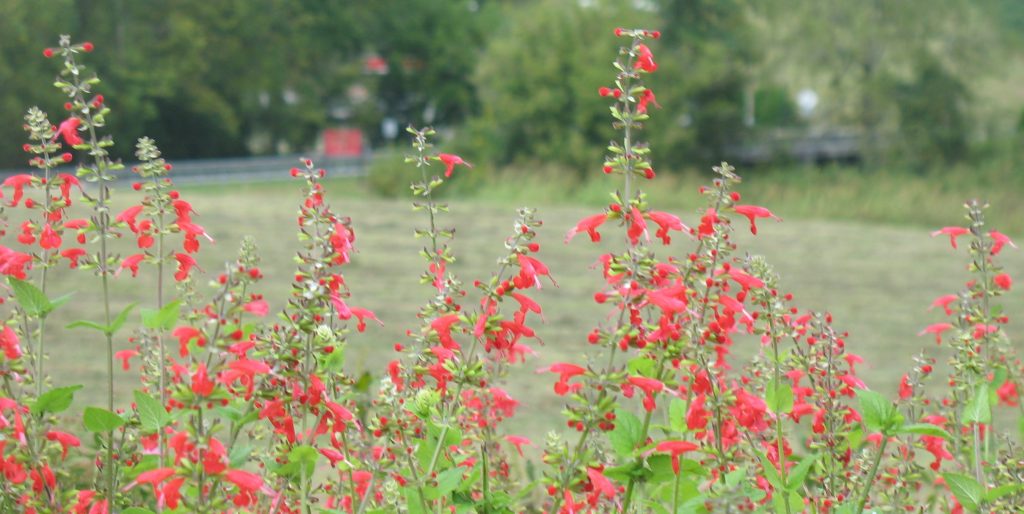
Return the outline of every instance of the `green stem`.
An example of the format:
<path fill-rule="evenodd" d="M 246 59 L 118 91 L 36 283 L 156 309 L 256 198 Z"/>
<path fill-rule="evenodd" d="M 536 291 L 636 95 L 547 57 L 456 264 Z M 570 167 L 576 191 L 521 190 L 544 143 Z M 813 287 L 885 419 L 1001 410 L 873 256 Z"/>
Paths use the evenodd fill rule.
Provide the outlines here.
<path fill-rule="evenodd" d="M 673 489 L 673 498 L 672 505 L 673 503 L 672 513 L 674 514 L 679 512 L 679 508 L 678 504 L 679 500 L 679 493 L 681 477 L 681 473 L 676 473 Z"/>
<path fill-rule="evenodd" d="M 872 467 L 857 502 L 857 507 L 853 512 L 862 513 L 865 506 L 882 458 L 885 452 L 886 446 L 888 442 L 888 438 L 883 434 L 882 441 L 878 452 L 873 462 Z"/>

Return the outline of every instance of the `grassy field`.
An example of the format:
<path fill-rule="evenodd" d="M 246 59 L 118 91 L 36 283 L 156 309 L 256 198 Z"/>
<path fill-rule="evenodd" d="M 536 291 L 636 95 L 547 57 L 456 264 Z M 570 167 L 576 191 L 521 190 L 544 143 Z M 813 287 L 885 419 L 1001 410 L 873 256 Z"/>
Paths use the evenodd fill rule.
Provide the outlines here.
<path fill-rule="evenodd" d="M 794 294 L 802 308 L 831 310 L 837 327 L 850 330 L 849 349 L 867 359 L 862 372 L 869 386 L 893 395 L 900 376 L 912 365 L 912 357 L 922 348 L 936 349 L 932 339 L 915 336 L 923 326 L 939 320 L 941 314 L 925 310 L 934 297 L 957 290 L 967 278 L 964 251 L 954 252 L 945 238 L 930 238 L 926 228 L 834 220 L 811 220 L 791 215 L 785 192 L 758 189 L 756 177 L 741 189 L 749 203 L 765 203 L 786 220 L 781 223 L 761 221 L 758 237 L 748 234 L 745 219 L 737 233 L 742 251 L 765 255 L 781 274 L 784 288 Z M 534 437 L 560 425 L 560 399 L 551 392 L 552 376 L 536 376 L 534 370 L 554 361 L 579 360 L 588 349 L 585 338 L 590 326 L 607 312 L 590 299 L 601 283 L 599 272 L 589 268 L 603 249 L 582 237 L 564 245 L 564 234 L 577 220 L 595 211 L 583 197 L 565 203 L 541 189 L 535 194 L 520 191 L 506 199 L 481 198 L 452 202 L 452 214 L 442 222 L 459 228 L 453 246 L 460 261 L 455 269 L 465 283 L 490 276 L 513 218 L 517 200 L 533 197 L 546 226 L 540 231 L 541 254 L 559 283 L 533 295 L 544 306 L 547 323 L 536 330 L 545 344 L 534 345 L 540 355 L 510 376 L 506 388 L 524 403 L 515 430 Z M 328 182 L 328 199 L 340 214 L 353 217 L 358 251 L 345 275 L 354 295 L 350 303 L 373 309 L 386 324 L 383 328 L 371 325 L 364 334 L 353 334 L 348 353 L 350 371 L 367 369 L 376 374 L 393 355 L 392 344 L 403 340 L 405 330 L 416 327 L 415 312 L 431 291 L 417 282 L 423 266 L 412 230 L 424 222 L 406 201 L 368 198 L 363 187 L 353 181 Z M 214 277 L 224 261 L 233 258 L 243 235 L 254 235 L 261 252 L 266 279 L 261 289 L 275 309 L 284 306 L 296 243 L 293 226 L 299 194 L 298 183 L 283 183 L 185 188 L 184 193 L 199 213 L 198 220 L 218 241 L 204 246 L 199 260 L 208 277 Z M 55 329 L 50 332 L 48 369 L 56 385 L 85 384 L 80 405 L 104 403 L 104 347 L 91 333 Z M 61 327 L 73 319 L 101 319 L 97 281 L 86 273 L 60 272 L 51 284 L 53 294 L 77 290 L 76 298 L 59 312 L 50 327 Z M 154 295 L 152 269 L 144 269 L 136 280 L 124 273 L 114 281 L 115 309 L 135 300 L 151 306 Z M 666 203 L 667 187 L 652 195 L 655 206 L 684 205 L 685 210 L 674 210 L 689 224 L 696 224 L 697 193 Z M 1024 268 L 1024 251 L 1004 251 L 1003 263 L 1011 273 Z M 119 372 L 118 387 L 124 405 L 136 383 L 131 373 Z M 1015 321 L 1024 306 L 1020 293 L 1005 297 L 1007 311 Z M 659 255 L 682 255 L 694 244 L 681 237 Z M 962 217 L 956 205 L 933 208 L 949 213 L 943 224 L 957 224 Z M 854 192 L 828 192 L 848 197 L 851 212 L 862 212 Z M 120 349 L 129 346 L 126 333 L 116 342 Z M 117 198 L 119 206 L 127 205 L 129 190 Z M 128 241 L 120 241 L 119 252 L 132 251 Z M 745 351 L 756 351 L 756 342 L 744 341 Z M 907 198 L 907 202 L 924 202 L 919 198 Z"/>

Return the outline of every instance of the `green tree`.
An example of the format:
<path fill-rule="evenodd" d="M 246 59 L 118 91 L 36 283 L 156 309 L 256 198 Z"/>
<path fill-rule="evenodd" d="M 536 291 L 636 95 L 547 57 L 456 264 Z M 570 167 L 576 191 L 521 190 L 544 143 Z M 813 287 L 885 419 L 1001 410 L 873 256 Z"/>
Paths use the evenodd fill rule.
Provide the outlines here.
<path fill-rule="evenodd" d="M 635 2 L 620 0 L 593 1 L 588 3 L 541 0 L 508 10 L 505 24 L 488 42 L 475 75 L 481 102 L 481 115 L 472 121 L 462 137 L 499 165 L 517 161 L 556 163 L 582 170 L 595 167 L 604 151 L 602 145 L 592 143 L 612 137 L 606 117 L 607 102 L 596 94 L 599 87 L 607 85 L 607 70 L 588 64 L 603 61 L 622 43 L 606 36 L 618 26 L 664 29 L 662 39 L 651 43 L 659 68 L 649 81 L 661 107 L 650 123 L 650 136 L 657 168 L 678 169 L 688 165 L 706 166 L 721 158 L 725 145 L 737 138 L 742 128 L 742 96 L 750 44 L 743 36 L 743 3 L 702 0 L 665 0 L 649 3 L 647 9 L 637 9 Z"/>

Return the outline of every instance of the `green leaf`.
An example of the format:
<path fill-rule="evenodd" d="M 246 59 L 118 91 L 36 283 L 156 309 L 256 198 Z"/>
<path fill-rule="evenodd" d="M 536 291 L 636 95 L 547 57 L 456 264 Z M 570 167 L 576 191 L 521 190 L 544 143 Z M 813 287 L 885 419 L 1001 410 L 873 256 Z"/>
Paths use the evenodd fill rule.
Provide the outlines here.
<path fill-rule="evenodd" d="M 424 503 L 416 487 L 406 486 L 403 490 L 406 501 L 406 508 L 409 514 L 427 514 L 423 507 Z"/>
<path fill-rule="evenodd" d="M 424 494 L 425 498 L 432 501 L 449 495 L 461 482 L 464 469 L 460 467 L 453 467 L 438 474 L 437 481 L 437 486 L 429 488 Z"/>
<path fill-rule="evenodd" d="M 762 465 L 762 468 L 764 472 L 764 476 L 776 490 L 784 490 L 785 488 L 778 470 L 774 464 L 769 460 L 764 452 L 758 451 L 758 456 Z"/>
<path fill-rule="evenodd" d="M 871 432 L 881 432 L 886 435 L 892 435 L 902 423 L 902 417 L 891 400 L 876 392 L 863 389 L 859 389 L 855 391 L 859 401 L 864 424 Z"/>
<path fill-rule="evenodd" d="M 170 420 L 170 416 L 160 402 L 142 391 L 136 390 L 133 393 L 142 428 L 148 432 L 159 430 L 168 424 Z"/>
<path fill-rule="evenodd" d="M 637 375 L 650 378 L 658 378 L 654 376 L 656 365 L 654 361 L 645 357 L 636 357 L 627 362 L 627 370 L 633 375 Z"/>
<path fill-rule="evenodd" d="M 130 507 L 130 508 L 120 511 L 123 514 L 155 514 L 154 512 L 148 509 L 143 508 L 139 507 Z"/>
<path fill-rule="evenodd" d="M 985 492 L 983 497 L 986 502 L 991 502 L 1003 497 L 1020 491 L 1024 491 L 1024 485 L 1020 484 L 1008 484 L 993 488 Z"/>
<path fill-rule="evenodd" d="M 903 426 L 899 429 L 899 433 L 904 434 L 915 434 L 940 437 L 947 440 L 951 439 L 951 435 L 943 429 L 937 426 L 924 423 L 919 424 L 908 424 Z"/>
<path fill-rule="evenodd" d="M 819 456 L 816 454 L 806 456 L 795 466 L 791 469 L 789 474 L 787 477 L 787 485 L 786 489 L 790 491 L 798 491 L 803 484 L 813 464 L 815 463 Z"/>
<path fill-rule="evenodd" d="M 181 300 L 176 300 L 166 305 L 159 310 L 153 309 L 140 309 L 143 326 L 148 329 L 154 330 L 167 331 L 173 329 L 180 316 L 180 312 Z"/>
<path fill-rule="evenodd" d="M 86 320 L 78 320 L 66 325 L 65 328 L 70 329 L 83 327 L 86 328 L 91 328 L 101 332 L 105 334 L 107 333 L 107 327 L 98 323 Z"/>
<path fill-rule="evenodd" d="M 73 296 L 74 296 L 75 292 L 71 292 L 50 300 L 50 307 L 49 312 L 52 312 L 69 302 Z"/>
<path fill-rule="evenodd" d="M 40 415 L 47 412 L 58 413 L 67 409 L 72 404 L 74 393 L 84 387 L 81 385 L 70 386 L 53 389 L 42 394 L 30 407 L 30 412 L 35 415 Z"/>
<path fill-rule="evenodd" d="M 119 427 L 125 424 L 124 419 L 114 413 L 104 409 L 96 407 L 86 407 L 84 411 L 83 418 L 85 428 L 91 432 L 97 433 L 110 432 Z"/>
<path fill-rule="evenodd" d="M 990 387 L 987 382 L 982 382 L 976 387 L 973 395 L 968 401 L 964 409 L 963 418 L 963 423 L 981 423 L 986 424 L 991 422 Z"/>
<path fill-rule="evenodd" d="M 984 491 L 981 485 L 973 478 L 967 475 L 956 473 L 943 473 L 942 475 L 946 483 L 957 500 L 964 508 L 970 511 L 978 511 L 983 499 Z"/>
<path fill-rule="evenodd" d="M 792 388 L 788 382 L 783 382 L 779 383 L 773 379 L 766 385 L 765 396 L 765 401 L 768 408 L 776 414 L 789 412 L 793 408 L 794 400 L 794 396 Z"/>
<path fill-rule="evenodd" d="M 12 289 L 16 301 L 28 315 L 34 316 L 45 317 L 53 308 L 52 304 L 41 290 L 31 283 L 8 276 L 8 282 Z"/>
<path fill-rule="evenodd" d="M 634 450 L 640 441 L 642 426 L 641 421 L 634 415 L 627 411 L 616 409 L 615 428 L 608 435 L 610 441 L 613 449 L 619 457 L 627 457 L 632 456 Z"/>
<path fill-rule="evenodd" d="M 287 462 L 276 470 L 276 473 L 282 476 L 297 476 L 303 474 L 308 477 L 312 476 L 319 454 L 313 446 L 305 445 L 301 445 L 292 448 L 287 457 Z"/>
<path fill-rule="evenodd" d="M 672 398 L 669 404 L 668 412 L 669 416 L 669 423 L 672 430 L 678 432 L 682 433 L 687 431 L 686 416 L 687 407 L 685 402 L 678 398 Z"/>
<path fill-rule="evenodd" d="M 110 327 L 108 327 L 108 334 L 111 335 L 116 334 L 122 327 L 125 323 L 130 313 L 138 303 L 134 302 L 125 307 L 115 318 L 111 323 Z"/>

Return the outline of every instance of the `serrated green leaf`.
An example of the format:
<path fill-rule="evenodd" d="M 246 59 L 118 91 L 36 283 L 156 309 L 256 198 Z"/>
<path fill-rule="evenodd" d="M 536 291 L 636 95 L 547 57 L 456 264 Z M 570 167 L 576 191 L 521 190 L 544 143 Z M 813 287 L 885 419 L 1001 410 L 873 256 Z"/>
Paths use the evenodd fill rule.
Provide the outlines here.
<path fill-rule="evenodd" d="M 160 402 L 142 391 L 136 390 L 133 393 L 140 420 L 140 424 L 145 431 L 150 432 L 159 430 L 168 424 L 170 420 L 170 416 Z"/>
<path fill-rule="evenodd" d="M 64 387 L 56 388 L 46 392 L 39 396 L 30 408 L 30 412 L 35 415 L 40 415 L 47 412 L 54 413 L 58 413 L 63 411 L 70 407 L 75 392 L 83 388 L 82 384 Z"/>
<path fill-rule="evenodd" d="M 125 424 L 124 419 L 114 413 L 104 409 L 96 407 L 86 407 L 83 414 L 83 421 L 86 429 L 91 432 L 98 433 L 110 432 L 120 427 Z"/>
<path fill-rule="evenodd" d="M 615 428 L 607 434 L 613 449 L 619 457 L 630 457 L 639 443 L 642 429 L 642 423 L 636 416 L 627 411 L 616 409 Z"/>
<path fill-rule="evenodd" d="M 765 395 L 765 402 L 768 408 L 776 414 L 789 412 L 793 408 L 794 400 L 794 395 L 791 385 L 787 382 L 777 382 L 773 379 L 766 384 Z"/>
<path fill-rule="evenodd" d="M 886 435 L 892 435 L 902 423 L 902 417 L 891 400 L 876 392 L 864 389 L 857 389 L 855 393 L 859 401 L 861 409 L 860 411 L 865 425 L 871 432 L 881 432 Z"/>
<path fill-rule="evenodd" d="M 8 277 L 8 282 L 12 289 L 16 301 L 27 314 L 34 316 L 45 317 L 52 309 L 51 303 L 39 288 L 29 282 L 17 279 L 13 277 Z"/>
<path fill-rule="evenodd" d="M 966 404 L 962 418 L 964 423 L 979 423 L 986 424 L 991 422 L 990 385 L 986 382 L 981 382 L 975 389 L 972 396 Z"/>
<path fill-rule="evenodd" d="M 983 499 L 984 491 L 981 485 L 973 478 L 967 475 L 956 473 L 943 473 L 942 475 L 947 485 L 959 503 L 966 509 L 970 511 L 978 511 Z"/>

